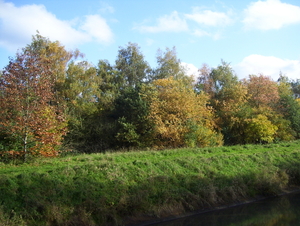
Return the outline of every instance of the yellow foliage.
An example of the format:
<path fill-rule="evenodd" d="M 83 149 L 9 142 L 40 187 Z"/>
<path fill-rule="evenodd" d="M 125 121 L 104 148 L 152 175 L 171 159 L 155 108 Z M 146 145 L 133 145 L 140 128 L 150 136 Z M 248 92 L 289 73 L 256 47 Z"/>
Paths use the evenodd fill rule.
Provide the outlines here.
<path fill-rule="evenodd" d="M 262 114 L 258 114 L 255 118 L 252 118 L 247 120 L 246 136 L 246 141 L 250 143 L 265 142 L 269 143 L 273 141 L 275 137 L 278 127 L 271 122 L 266 116 Z"/>
<path fill-rule="evenodd" d="M 162 147 L 178 147 L 186 145 L 186 136 L 193 131 L 191 131 L 191 125 L 196 127 L 199 129 L 194 129 L 194 133 L 198 133 L 194 142 L 198 144 L 202 139 L 201 146 L 208 146 L 211 142 L 202 140 L 204 137 L 211 138 L 211 134 L 216 135 L 214 128 L 215 127 L 214 120 L 214 113 L 212 109 L 207 106 L 208 96 L 203 93 L 197 95 L 189 84 L 179 79 L 177 80 L 172 77 L 160 79 L 153 82 L 154 88 L 154 92 L 151 93 L 150 102 L 150 120 L 152 120 L 155 125 L 155 133 L 159 144 L 158 145 Z M 201 134 L 199 128 L 203 128 Z"/>
<path fill-rule="evenodd" d="M 47 157 L 54 156 L 58 155 L 58 151 L 57 147 L 61 144 L 63 136 L 66 132 L 67 124 L 63 117 L 55 115 L 53 111 L 56 110 L 50 106 L 48 106 L 42 109 L 37 113 L 42 120 L 36 125 L 37 129 L 34 134 L 36 142 L 35 146 L 31 148 L 31 152 L 36 152 L 42 155 Z"/>

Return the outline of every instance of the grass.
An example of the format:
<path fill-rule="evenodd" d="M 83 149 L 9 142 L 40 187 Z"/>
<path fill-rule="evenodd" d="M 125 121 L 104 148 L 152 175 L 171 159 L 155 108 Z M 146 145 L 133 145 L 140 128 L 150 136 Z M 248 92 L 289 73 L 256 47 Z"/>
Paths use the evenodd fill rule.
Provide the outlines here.
<path fill-rule="evenodd" d="M 179 149 L 160 151 L 140 151 L 67 156 L 58 158 L 34 159 L 25 164 L 8 164 L 0 163 L 0 226 L 9 225 L 123 225 L 137 223 L 142 221 L 162 218 L 202 209 L 213 208 L 224 204 L 240 202 L 259 196 L 275 195 L 291 187 L 300 185 L 300 140 L 294 142 L 262 145 L 251 145 L 211 148 Z"/>

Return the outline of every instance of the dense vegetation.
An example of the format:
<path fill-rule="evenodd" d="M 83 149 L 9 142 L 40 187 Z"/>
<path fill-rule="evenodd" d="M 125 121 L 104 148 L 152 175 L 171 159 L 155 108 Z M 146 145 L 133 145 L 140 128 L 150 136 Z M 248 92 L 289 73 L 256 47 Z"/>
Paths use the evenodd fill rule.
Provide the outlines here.
<path fill-rule="evenodd" d="M 18 165 L 0 163 L 0 225 L 62 225 L 118 225 L 131 224 L 185 213 L 226 204 L 242 202 L 260 196 L 265 196 L 278 194 L 288 188 L 300 185 L 300 140 L 291 142 L 283 142 L 276 144 L 254 145 L 243 145 L 216 147 L 175 149 L 160 151 L 140 151 L 71 155 L 55 158 L 28 158 L 27 163 Z"/>
<path fill-rule="evenodd" d="M 98 65 L 93 65 L 83 59 L 79 51 L 68 51 L 58 42 L 53 42 L 37 33 L 31 43 L 21 50 L 11 59 L 0 75 L 0 151 L 1 159 L 20 158 L 24 160 L 31 155 L 55 156 L 62 152 L 70 150 L 83 153 L 101 152 L 120 149 L 158 149 L 188 147 L 201 147 L 240 144 L 267 143 L 294 140 L 300 138 L 300 106 L 299 102 L 300 88 L 300 80 L 293 81 L 282 75 L 275 81 L 265 75 L 250 75 L 248 79 L 238 80 L 237 76 L 228 63 L 222 61 L 218 67 L 214 68 L 204 65 L 194 79 L 189 75 L 177 57 L 175 48 L 163 51 L 159 50 L 157 54 L 157 67 L 152 69 L 146 61 L 138 45 L 130 43 L 125 47 L 120 47 L 114 65 L 106 60 L 99 60 Z"/>
<path fill-rule="evenodd" d="M 0 225 L 117 225 L 154 219 L 234 202 L 239 202 L 261 195 L 277 194 L 287 188 L 300 185 L 300 97 L 300 80 L 291 80 L 280 74 L 277 82 L 264 75 L 251 75 L 246 79 L 240 80 L 228 63 L 223 61 L 215 69 L 204 64 L 195 77 L 190 76 L 177 57 L 175 48 L 157 52 L 157 68 L 150 68 L 137 44 L 130 43 L 125 47 L 120 47 L 114 64 L 101 59 L 96 66 L 86 61 L 78 50 L 68 52 L 58 41 L 54 42 L 38 34 L 33 37 L 32 42 L 17 53 L 0 74 Z M 58 156 L 50 159 L 44 157 Z"/>

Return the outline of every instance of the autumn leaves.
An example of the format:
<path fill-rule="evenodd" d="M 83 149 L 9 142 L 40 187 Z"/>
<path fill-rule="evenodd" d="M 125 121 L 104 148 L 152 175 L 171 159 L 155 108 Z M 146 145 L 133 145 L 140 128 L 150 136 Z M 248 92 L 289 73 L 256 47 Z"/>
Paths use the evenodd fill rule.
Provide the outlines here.
<path fill-rule="evenodd" d="M 57 42 L 53 42 L 37 34 L 33 39 L 32 43 L 23 49 L 12 58 L 0 77 L 0 156 L 19 156 L 33 155 L 56 156 L 61 151 L 72 149 L 81 152 L 101 152 L 109 149 L 113 150 L 125 148 L 163 148 L 217 146 L 227 144 L 261 143 L 300 138 L 300 105 L 296 98 L 299 81 L 291 81 L 283 76 L 276 82 L 263 75 L 252 75 L 247 79 L 239 80 L 228 63 L 223 61 L 216 69 L 205 65 L 199 70 L 199 74 L 195 82 L 188 74 L 177 57 L 175 48 L 157 52 L 157 68 L 151 68 L 145 60 L 137 44 L 130 43 L 124 48 L 120 47 L 115 64 L 111 65 L 107 60 L 100 60 L 97 66 L 78 58 L 82 55 L 77 51 L 67 51 Z"/>

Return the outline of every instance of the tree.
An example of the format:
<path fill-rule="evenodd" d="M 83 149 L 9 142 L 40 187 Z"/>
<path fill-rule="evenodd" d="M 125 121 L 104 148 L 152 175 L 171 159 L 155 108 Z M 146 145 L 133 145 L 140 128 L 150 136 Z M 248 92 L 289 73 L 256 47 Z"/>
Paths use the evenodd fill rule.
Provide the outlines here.
<path fill-rule="evenodd" d="M 252 106 L 258 108 L 263 108 L 274 107 L 279 99 L 279 95 L 278 88 L 276 82 L 272 81 L 270 77 L 262 75 L 257 76 L 255 75 L 250 75 L 248 80 L 244 80 L 245 85 L 247 86 L 249 98 L 250 98 L 249 101 Z"/>
<path fill-rule="evenodd" d="M 224 139 L 225 144 L 235 144 L 244 143 L 245 135 L 246 120 L 251 117 L 253 112 L 251 108 L 248 103 L 247 87 L 245 87 L 242 83 L 239 83 L 223 88 L 222 93 L 222 98 L 218 100 L 217 105 L 217 111 L 216 113 L 218 117 L 218 125 L 221 129 Z"/>
<path fill-rule="evenodd" d="M 166 48 L 166 50 L 164 53 L 160 48 L 157 52 L 157 62 L 158 66 L 154 71 L 152 76 L 152 80 L 168 78 L 172 76 L 176 79 L 182 79 L 187 76 L 185 74 L 185 68 L 181 65 L 181 61 L 177 57 L 176 49 L 174 46 L 172 49 Z"/>
<path fill-rule="evenodd" d="M 114 117 L 116 118 L 117 122 L 116 139 L 119 143 L 118 144 L 119 147 L 138 147 L 142 148 L 151 146 L 153 142 L 153 124 L 149 119 L 149 107 L 150 103 L 145 99 L 143 97 L 147 89 L 146 84 L 144 84 L 134 88 L 130 87 L 126 88 L 116 100 L 115 105 Z"/>
<path fill-rule="evenodd" d="M 52 105 L 51 102 L 54 98 L 53 88 L 55 83 L 52 77 L 51 65 L 47 59 L 38 57 L 32 52 L 25 48 L 22 53 L 17 53 L 16 58 L 10 60 L 9 64 L 5 67 L 3 75 L 0 79 L 0 88 L 1 92 L 0 101 L 1 108 L 0 113 L 1 118 L 0 123 L 1 132 L 5 135 L 7 139 L 11 139 L 22 145 L 8 150 L 8 153 L 22 155 L 26 161 L 26 156 L 30 154 L 41 154 L 45 156 L 54 156 L 58 154 L 58 148 L 61 143 L 62 137 L 65 133 L 66 127 L 64 115 L 56 105 Z"/>
<path fill-rule="evenodd" d="M 67 144 L 73 148 L 79 149 L 83 146 L 87 145 L 85 141 L 87 136 L 86 131 L 86 126 L 90 126 L 88 122 L 93 115 L 99 111 L 100 92 L 99 88 L 101 84 L 101 79 L 98 77 L 96 68 L 86 61 L 82 61 L 77 63 L 72 62 L 69 63 L 68 68 L 66 72 L 66 77 L 61 91 L 64 98 L 66 102 L 68 117 L 68 132 L 64 139 L 64 144 Z"/>
<path fill-rule="evenodd" d="M 74 114 L 85 112 L 86 114 L 90 114 L 97 110 L 97 103 L 100 98 L 99 89 L 101 82 L 101 78 L 98 78 L 96 68 L 86 61 L 82 61 L 77 63 L 71 62 L 68 66 L 66 73 L 66 77 L 63 86 L 62 92 L 63 96 L 67 103 L 69 110 Z"/>
<path fill-rule="evenodd" d="M 229 64 L 222 60 L 220 65 L 215 68 L 211 68 L 207 65 L 205 63 L 199 71 L 200 75 L 198 78 L 198 82 L 196 85 L 196 90 L 199 92 L 206 92 L 209 96 L 209 102 L 216 112 L 217 118 L 217 125 L 221 130 L 226 144 L 231 144 L 235 143 L 240 142 L 244 139 L 243 135 L 244 127 L 244 120 L 246 116 L 247 118 L 250 110 L 247 103 L 248 100 L 247 95 L 247 91 L 246 87 L 239 82 L 235 73 Z"/>
<path fill-rule="evenodd" d="M 118 53 L 118 55 L 115 66 L 118 72 L 120 77 L 123 78 L 123 82 L 124 82 L 123 86 L 126 87 L 135 87 L 140 84 L 148 81 L 148 76 L 151 70 L 148 64 L 144 59 L 144 57 L 141 52 L 140 47 L 136 44 L 128 42 L 127 48 L 124 48 L 120 47 Z"/>
<path fill-rule="evenodd" d="M 284 96 L 289 94 L 290 92 L 286 83 L 286 80 L 282 75 L 280 79 L 281 81 L 279 85 L 276 82 L 272 81 L 270 77 L 262 75 L 257 76 L 255 75 L 250 75 L 248 80 L 244 80 L 244 84 L 246 85 L 248 92 L 249 99 L 249 103 L 252 108 L 253 112 L 252 116 L 248 120 L 247 129 L 247 142 L 271 142 L 275 139 L 280 140 L 290 140 L 294 138 L 294 133 L 290 127 L 290 122 L 282 113 L 282 109 L 280 106 L 280 93 Z"/>
<path fill-rule="evenodd" d="M 283 117 L 286 121 L 285 125 L 288 125 L 289 130 L 293 130 L 291 131 L 290 132 L 290 136 L 294 136 L 295 138 L 299 138 L 300 136 L 300 102 L 297 101 L 294 88 L 294 83 L 289 81 L 287 77 L 280 77 L 280 79 L 278 82 L 278 87 L 280 99 L 279 100 L 277 107 L 278 112 L 283 115 Z"/>
<path fill-rule="evenodd" d="M 56 102 L 56 104 L 60 103 L 62 106 L 64 103 L 64 98 L 62 94 L 63 85 L 65 81 L 67 67 L 69 63 L 72 59 L 76 59 L 80 56 L 84 56 L 78 50 L 72 51 L 67 51 L 64 46 L 61 45 L 59 41 L 52 42 L 48 38 L 41 36 L 38 31 L 37 34 L 32 37 L 32 42 L 25 47 L 25 52 L 31 53 L 31 57 L 36 58 L 36 61 L 41 61 L 45 60 L 48 62 L 48 66 L 51 71 L 50 77 L 54 84 L 53 90 L 55 99 L 51 100 Z"/>
<path fill-rule="evenodd" d="M 245 141 L 248 143 L 260 143 L 264 142 L 269 143 L 273 141 L 275 137 L 276 132 L 278 128 L 278 127 L 271 122 L 265 115 L 259 114 L 257 116 L 247 120 L 247 125 L 245 129 Z"/>
<path fill-rule="evenodd" d="M 99 103 L 103 109 L 112 109 L 113 105 L 113 103 L 118 96 L 122 86 L 123 88 L 123 79 L 117 72 L 113 66 L 106 60 L 99 60 L 98 66 L 97 69 L 97 75 L 101 81 L 100 85 L 99 86 L 100 96 Z"/>
<path fill-rule="evenodd" d="M 214 95 L 213 86 L 214 82 L 210 75 L 212 70 L 207 64 L 203 64 L 201 68 L 199 70 L 199 77 L 196 79 L 198 80 L 196 85 L 195 86 L 196 91 L 199 93 L 201 92 L 201 91 L 206 93 L 209 94 L 210 97 L 213 97 Z"/>
<path fill-rule="evenodd" d="M 294 96 L 296 99 L 299 98 L 300 98 L 300 79 L 295 79 L 297 80 L 293 80 L 291 83 L 292 89 Z"/>
<path fill-rule="evenodd" d="M 231 86 L 235 86 L 238 82 L 238 79 L 230 65 L 230 64 L 222 60 L 220 65 L 216 68 L 209 68 L 208 65 L 204 64 L 202 68 L 199 70 L 200 74 L 199 78 L 198 79 L 198 87 L 201 91 L 202 90 L 210 95 L 211 99 L 218 99 L 222 98 L 222 90 Z"/>
<path fill-rule="evenodd" d="M 90 136 L 95 144 L 102 149 L 114 149 L 133 146 L 139 146 L 143 144 L 144 134 L 143 129 L 146 125 L 142 118 L 134 118 L 137 117 L 142 117 L 144 106 L 139 95 L 138 91 L 142 83 L 143 84 L 149 82 L 149 74 L 151 70 L 148 64 L 145 60 L 138 45 L 133 43 L 128 43 L 127 47 L 120 47 L 118 53 L 115 65 L 111 65 L 107 60 L 100 60 L 98 64 L 97 74 L 101 82 L 99 85 L 99 111 L 93 116 L 88 124 L 90 129 L 87 132 Z"/>
<path fill-rule="evenodd" d="M 153 91 L 149 93 L 148 100 L 150 103 L 150 109 L 149 118 L 154 124 L 154 134 L 157 147 L 171 147 L 194 146 L 207 146 L 220 145 L 222 142 L 222 137 L 215 131 L 214 116 L 212 109 L 207 106 L 208 96 L 203 93 L 198 95 L 194 92 L 192 84 L 187 85 L 186 81 L 185 81 L 171 77 L 168 78 L 155 80 L 153 83 Z"/>

